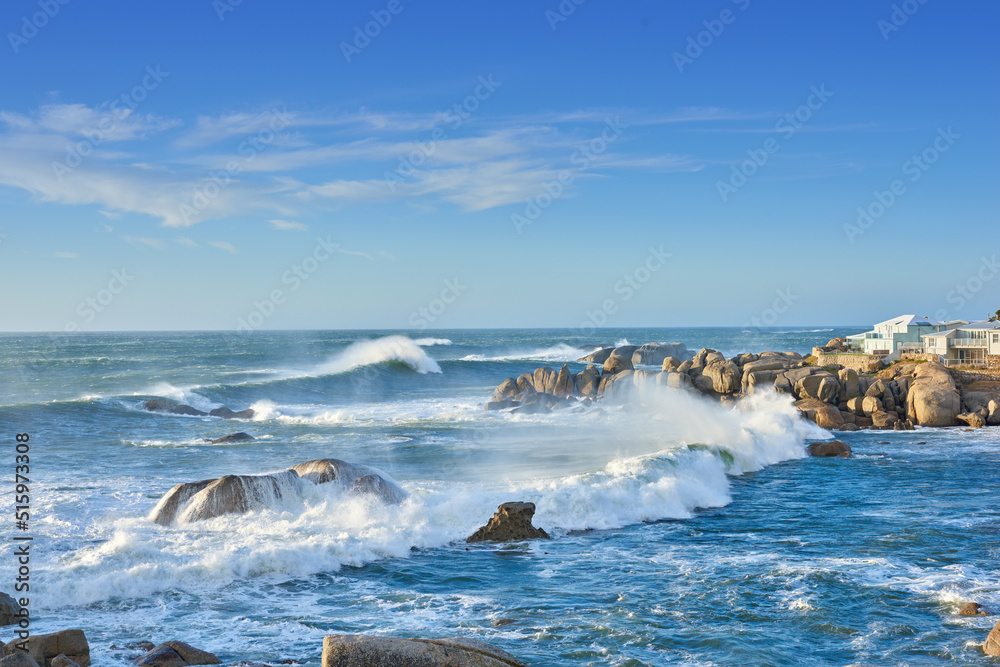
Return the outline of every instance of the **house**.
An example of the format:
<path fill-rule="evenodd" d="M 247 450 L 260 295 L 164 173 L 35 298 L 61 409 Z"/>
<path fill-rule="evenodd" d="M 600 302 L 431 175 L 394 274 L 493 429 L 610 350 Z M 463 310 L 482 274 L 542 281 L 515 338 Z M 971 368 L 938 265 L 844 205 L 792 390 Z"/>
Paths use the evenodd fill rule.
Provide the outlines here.
<path fill-rule="evenodd" d="M 961 320 L 946 322 L 934 320 L 927 317 L 920 318 L 915 315 L 903 315 L 875 324 L 872 331 L 847 337 L 850 348 L 854 351 L 866 354 L 887 355 L 897 351 L 923 351 L 924 343 L 922 336 L 947 330 L 968 323 Z"/>
<path fill-rule="evenodd" d="M 925 353 L 940 355 L 943 363 L 947 365 L 996 365 L 1000 358 L 1000 321 L 992 320 L 966 324 L 943 331 L 923 335 Z"/>

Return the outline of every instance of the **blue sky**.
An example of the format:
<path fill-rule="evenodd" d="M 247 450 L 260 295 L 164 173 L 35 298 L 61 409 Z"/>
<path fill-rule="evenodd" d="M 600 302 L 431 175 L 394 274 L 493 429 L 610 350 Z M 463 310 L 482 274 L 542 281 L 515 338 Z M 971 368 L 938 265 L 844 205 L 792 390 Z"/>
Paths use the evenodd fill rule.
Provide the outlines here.
<path fill-rule="evenodd" d="M 997 208 L 998 5 L 983 1 L 699 2 L 424 2 L 420 0 L 295 4 L 229 0 L 146 3 L 17 0 L 0 8 L 0 329 L 46 331 L 143 329 L 511 327 L 797 325 L 875 322 L 901 313 L 972 318 L 1000 308 Z"/>

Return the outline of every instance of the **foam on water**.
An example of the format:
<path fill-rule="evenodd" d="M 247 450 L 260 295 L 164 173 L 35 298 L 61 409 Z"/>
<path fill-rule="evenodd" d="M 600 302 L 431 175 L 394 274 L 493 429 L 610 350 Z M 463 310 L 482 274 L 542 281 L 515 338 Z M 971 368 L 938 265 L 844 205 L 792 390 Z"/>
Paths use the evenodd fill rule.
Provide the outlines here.
<path fill-rule="evenodd" d="M 416 345 L 425 347 L 430 346 L 446 346 L 454 344 L 450 339 L 442 338 L 420 338 L 413 341 Z"/>
<path fill-rule="evenodd" d="M 460 361 L 484 361 L 491 362 L 525 360 L 534 360 L 546 362 L 560 362 L 565 363 L 574 362 L 594 348 L 580 348 L 564 343 L 559 343 L 545 348 L 516 349 L 496 354 L 472 354 L 462 357 Z"/>

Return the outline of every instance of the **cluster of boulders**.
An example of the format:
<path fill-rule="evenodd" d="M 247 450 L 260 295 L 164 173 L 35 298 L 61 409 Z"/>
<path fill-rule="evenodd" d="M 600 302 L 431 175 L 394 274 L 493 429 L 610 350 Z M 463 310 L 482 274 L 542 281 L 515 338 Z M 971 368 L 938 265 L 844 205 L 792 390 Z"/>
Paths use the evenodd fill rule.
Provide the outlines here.
<path fill-rule="evenodd" d="M 805 357 L 795 352 L 768 352 L 739 354 L 729 359 L 716 350 L 704 348 L 693 354 L 682 343 L 654 343 L 601 349 L 578 360 L 589 365 L 574 374 L 566 363 L 558 371 L 545 366 L 515 378 L 507 378 L 496 389 L 485 409 L 535 413 L 611 398 L 617 401 L 628 400 L 632 392 L 656 385 L 690 391 L 728 402 L 767 388 L 794 396 L 795 406 L 806 418 L 829 430 L 887 429 L 910 430 L 916 425 L 937 426 L 1000 424 L 1000 392 L 967 391 L 963 393 L 946 367 L 934 362 L 898 363 L 870 375 L 837 365 L 822 367 L 815 365 L 815 357 Z"/>
<path fill-rule="evenodd" d="M 83 631 L 78 629 L 71 629 L 48 634 L 32 635 L 26 639 L 14 639 L 3 646 L 3 657 L 0 661 L 0 667 L 89 667 L 91 663 L 89 645 Z"/>
<path fill-rule="evenodd" d="M 204 520 L 228 514 L 239 514 L 265 508 L 282 499 L 289 493 L 301 493 L 301 484 L 336 484 L 344 488 L 347 494 L 374 498 L 389 504 L 398 504 L 406 498 L 406 492 L 386 474 L 375 468 L 334 459 L 319 459 L 295 465 L 281 472 L 263 475 L 227 475 L 220 478 L 177 484 L 164 495 L 153 510 L 149 518 L 158 524 L 168 526 L 179 520 L 186 522 Z"/>
<path fill-rule="evenodd" d="M 434 639 L 412 638 L 408 639 L 365 635 L 331 635 L 324 638 L 321 667 L 524 667 L 528 667 L 513 655 L 478 640 L 464 638 Z"/>
<path fill-rule="evenodd" d="M 148 411 L 190 416 L 210 416 L 225 419 L 250 419 L 255 415 L 255 411 L 250 408 L 239 411 L 235 411 L 225 406 L 213 409 L 207 412 L 195 408 L 189 405 L 166 399 L 151 399 L 143 404 L 143 409 Z"/>

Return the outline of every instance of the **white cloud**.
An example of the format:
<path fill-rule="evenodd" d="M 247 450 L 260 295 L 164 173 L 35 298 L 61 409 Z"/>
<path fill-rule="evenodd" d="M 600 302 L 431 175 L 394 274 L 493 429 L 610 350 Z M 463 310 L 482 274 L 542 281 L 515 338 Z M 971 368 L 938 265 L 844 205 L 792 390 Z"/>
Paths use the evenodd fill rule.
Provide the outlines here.
<path fill-rule="evenodd" d="M 226 251 L 237 255 L 237 250 L 234 246 L 227 242 L 221 241 L 208 241 L 207 244 Z"/>
<path fill-rule="evenodd" d="M 190 247 L 202 247 L 197 242 L 189 238 L 181 236 L 174 239 L 174 242 L 183 245 Z"/>
<path fill-rule="evenodd" d="M 118 107 L 114 108 L 108 103 L 93 108 L 82 104 L 46 104 L 30 115 L 0 110 L 0 119 L 13 130 L 27 134 L 37 133 L 89 138 L 95 142 L 127 140 L 146 137 L 180 125 L 180 121 L 147 114 L 139 114 L 130 109 Z"/>
<path fill-rule="evenodd" d="M 135 237 L 127 235 L 123 235 L 121 238 L 127 243 L 138 248 L 146 247 L 161 250 L 165 247 L 164 241 L 160 239 L 147 237 Z"/>
<path fill-rule="evenodd" d="M 305 230 L 308 228 L 305 224 L 298 222 L 278 219 L 267 220 L 271 225 L 280 230 Z"/>

